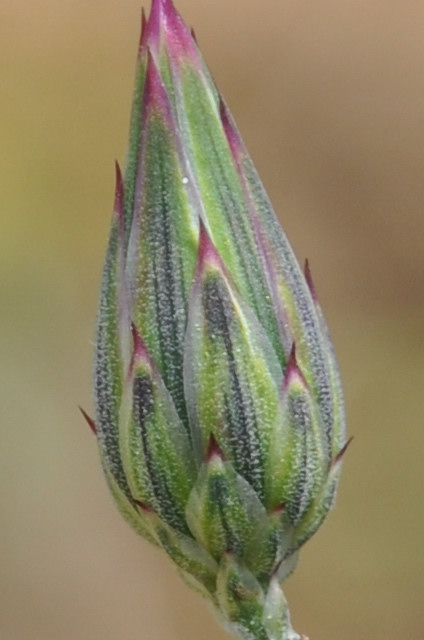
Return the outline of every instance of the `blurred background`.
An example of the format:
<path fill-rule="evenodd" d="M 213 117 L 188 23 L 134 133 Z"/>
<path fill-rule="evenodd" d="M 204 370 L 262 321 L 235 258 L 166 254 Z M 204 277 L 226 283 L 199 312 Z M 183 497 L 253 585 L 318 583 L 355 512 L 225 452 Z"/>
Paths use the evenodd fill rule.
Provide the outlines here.
<path fill-rule="evenodd" d="M 230 106 L 300 261 L 308 257 L 337 351 L 345 387 L 349 432 L 355 438 L 347 454 L 337 507 L 318 534 L 304 548 L 298 569 L 285 585 L 295 628 L 315 640 L 375 640 L 422 639 L 424 623 L 423 590 L 424 262 L 424 3 L 394 0 L 215 0 L 208 2 L 181 0 L 176 4 L 188 23 L 192 24 L 211 69 Z M 141 0 L 23 0 L 0 4 L 0 149 L 1 427 L 0 640 L 199 640 L 224 640 L 229 636 L 217 626 L 204 602 L 184 586 L 167 559 L 133 534 L 112 505 L 101 473 L 95 442 L 77 410 L 78 403 L 92 413 L 91 385 L 92 347 L 99 284 L 112 207 L 115 157 L 124 162 Z"/>

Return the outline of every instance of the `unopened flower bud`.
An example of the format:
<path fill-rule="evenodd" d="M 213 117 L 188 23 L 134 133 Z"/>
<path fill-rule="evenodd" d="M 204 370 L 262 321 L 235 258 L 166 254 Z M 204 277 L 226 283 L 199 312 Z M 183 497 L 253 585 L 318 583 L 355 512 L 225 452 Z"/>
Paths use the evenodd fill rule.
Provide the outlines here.
<path fill-rule="evenodd" d="M 106 477 L 120 510 L 137 532 L 169 554 L 187 582 L 210 599 L 229 628 L 248 640 L 295 640 L 300 638 L 291 627 L 281 582 L 293 570 L 300 546 L 316 531 L 333 503 L 345 444 L 343 401 L 338 373 L 328 334 L 307 267 L 305 278 L 287 241 L 228 110 L 203 61 L 197 45 L 170 0 L 154 0 L 148 21 L 143 18 L 127 163 L 124 178 L 118 168 L 114 213 L 102 284 L 96 343 L 95 384 L 96 415 L 95 428 Z"/>

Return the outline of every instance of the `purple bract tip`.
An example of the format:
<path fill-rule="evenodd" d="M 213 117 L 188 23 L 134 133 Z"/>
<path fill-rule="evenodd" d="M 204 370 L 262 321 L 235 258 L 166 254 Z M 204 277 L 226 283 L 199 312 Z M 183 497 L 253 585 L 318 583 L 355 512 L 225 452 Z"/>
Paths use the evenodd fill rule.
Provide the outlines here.
<path fill-rule="evenodd" d="M 97 436 L 97 429 L 94 421 L 85 411 L 82 407 L 78 407 L 82 415 L 86 421 L 89 427 L 95 436 Z"/>
<path fill-rule="evenodd" d="M 141 358 L 145 360 L 150 360 L 149 354 L 148 354 L 146 346 L 137 328 L 133 322 L 131 324 L 131 330 L 133 342 L 133 350 L 134 358 Z"/>
<path fill-rule="evenodd" d="M 220 114 L 221 120 L 232 154 L 237 159 L 243 149 L 243 144 L 233 122 L 232 117 L 227 108 L 223 100 L 220 95 Z"/>
<path fill-rule="evenodd" d="M 172 119 L 171 110 L 168 97 L 150 48 L 148 48 L 147 53 L 148 58 L 147 63 L 144 91 L 144 98 L 145 108 L 148 113 L 151 108 L 158 109 L 163 117 L 165 117 L 170 127 L 172 127 Z"/>
<path fill-rule="evenodd" d="M 165 42 L 170 54 L 171 61 L 177 62 L 181 55 L 187 56 L 194 60 L 198 61 L 198 54 L 196 44 L 189 30 L 184 23 L 180 15 L 175 8 L 171 0 L 153 0 L 150 14 L 144 30 L 144 34 L 142 42 L 153 50 L 155 54 L 158 52 L 161 42 Z"/>
<path fill-rule="evenodd" d="M 220 447 L 213 434 L 211 432 L 209 439 L 208 447 L 206 452 L 205 461 L 208 462 L 217 457 L 221 460 L 224 460 L 224 455 Z"/>
<path fill-rule="evenodd" d="M 115 161 L 115 192 L 114 211 L 117 215 L 120 222 L 122 222 L 124 213 L 124 187 L 122 175 L 119 165 L 117 161 Z"/>
<path fill-rule="evenodd" d="M 308 259 L 307 258 L 305 261 L 304 269 L 304 273 L 307 284 L 313 299 L 316 304 L 318 302 L 315 287 L 313 282 L 309 263 Z"/>
<path fill-rule="evenodd" d="M 283 390 L 286 390 L 289 385 L 296 380 L 302 383 L 302 385 L 307 386 L 307 384 L 302 372 L 299 367 L 297 360 L 296 353 L 296 347 L 294 342 L 293 342 L 286 368 L 283 380 Z"/>
<path fill-rule="evenodd" d="M 346 451 L 353 439 L 353 436 L 351 436 L 344 445 L 334 458 L 331 463 L 331 467 L 333 467 L 341 462 L 343 458 Z"/>
<path fill-rule="evenodd" d="M 148 504 L 138 500 L 134 500 L 135 503 L 139 508 L 142 512 L 147 514 L 149 513 L 153 513 L 153 510 Z"/>
<path fill-rule="evenodd" d="M 272 515 L 279 516 L 283 514 L 285 510 L 285 505 L 284 503 L 280 503 L 272 509 Z"/>
<path fill-rule="evenodd" d="M 200 218 L 199 225 L 199 232 L 198 255 L 198 270 L 203 271 L 204 267 L 207 265 L 215 266 L 221 270 L 223 269 L 223 264 L 219 254 L 214 245 L 210 237 L 202 220 Z"/>
<path fill-rule="evenodd" d="M 144 9 L 143 7 L 141 10 L 141 26 L 140 30 L 139 47 L 138 56 L 139 58 L 145 46 L 146 37 L 147 29 L 147 22 Z"/>
<path fill-rule="evenodd" d="M 162 0 L 152 0 L 151 10 L 148 19 L 144 23 L 142 31 L 141 42 L 140 41 L 141 47 L 148 46 L 157 51 L 159 47 L 161 26 L 163 21 L 162 14 Z"/>
<path fill-rule="evenodd" d="M 157 16 L 161 16 L 163 20 L 173 19 L 171 18 L 176 15 L 176 16 L 180 17 L 172 1 L 173 0 L 152 0 L 152 6 L 151 13 Z"/>

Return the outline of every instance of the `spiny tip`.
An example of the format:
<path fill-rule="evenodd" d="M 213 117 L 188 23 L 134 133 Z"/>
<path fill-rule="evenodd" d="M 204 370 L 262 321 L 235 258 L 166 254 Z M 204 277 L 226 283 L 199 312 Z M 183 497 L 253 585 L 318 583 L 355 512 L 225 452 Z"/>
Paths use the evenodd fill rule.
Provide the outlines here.
<path fill-rule="evenodd" d="M 167 48 L 172 62 L 177 63 L 181 56 L 191 59 L 196 65 L 199 61 L 199 57 L 196 44 L 189 30 L 171 0 L 152 0 L 152 4 L 151 11 L 146 26 L 143 42 L 147 45 L 152 47 L 155 53 L 159 52 L 159 48 L 163 42 Z"/>
<path fill-rule="evenodd" d="M 151 8 L 147 24 L 147 31 L 149 36 L 149 40 L 152 39 L 158 42 L 160 33 L 163 28 L 166 27 L 167 22 L 176 14 L 178 15 L 174 6 L 171 0 L 152 0 Z"/>
<path fill-rule="evenodd" d="M 145 83 L 144 94 L 145 99 L 148 101 L 160 94 L 163 88 L 160 76 L 150 48 L 147 48 L 147 63 Z"/>
<path fill-rule="evenodd" d="M 122 174 L 119 164 L 115 159 L 115 192 L 114 207 L 114 211 L 121 223 L 123 218 L 124 212 L 124 186 Z"/>
<path fill-rule="evenodd" d="M 218 252 L 210 236 L 202 219 L 200 217 L 199 222 L 199 230 L 198 253 L 198 267 L 201 269 L 208 263 L 220 268 L 222 267 L 222 261 Z"/>
<path fill-rule="evenodd" d="M 284 513 L 285 509 L 286 508 L 285 503 L 281 503 L 272 508 L 271 514 L 278 517 Z"/>
<path fill-rule="evenodd" d="M 284 376 L 283 387 L 286 388 L 289 383 L 294 377 L 303 379 L 303 375 L 300 369 L 297 361 L 296 352 L 296 344 L 297 343 L 293 342 L 290 351 L 289 358 L 287 361 L 286 370 Z"/>
<path fill-rule="evenodd" d="M 80 405 L 79 409 L 82 415 L 86 421 L 91 431 L 92 431 L 95 436 L 97 436 L 97 429 L 94 421 L 85 411 Z"/>
<path fill-rule="evenodd" d="M 152 0 L 151 9 L 151 13 L 156 12 L 162 11 L 165 15 L 169 14 L 171 12 L 175 12 L 176 10 L 173 4 L 172 0 Z"/>
<path fill-rule="evenodd" d="M 305 279 L 312 297 L 315 303 L 318 303 L 317 294 L 316 296 L 316 291 L 312 278 L 309 261 L 307 258 L 305 261 L 304 267 L 304 271 Z"/>
<path fill-rule="evenodd" d="M 235 126 L 231 115 L 224 101 L 220 95 L 219 98 L 219 106 L 221 122 L 231 151 L 234 157 L 237 158 L 242 150 L 242 143 L 238 132 Z"/>
<path fill-rule="evenodd" d="M 133 347 L 134 355 L 143 357 L 147 357 L 147 350 L 143 340 L 134 322 L 131 322 L 131 331 L 133 342 Z"/>
<path fill-rule="evenodd" d="M 145 12 L 143 7 L 142 6 L 141 13 L 141 25 L 140 32 L 139 45 L 138 56 L 140 57 L 142 50 L 144 49 L 146 37 L 146 30 L 147 22 Z"/>
<path fill-rule="evenodd" d="M 307 386 L 307 384 L 298 362 L 296 354 L 296 345 L 293 341 L 287 364 L 283 380 L 283 390 L 286 390 L 289 385 L 292 381 L 296 380 L 300 381 L 302 385 Z"/>
<path fill-rule="evenodd" d="M 165 119 L 170 129 L 174 126 L 169 99 L 158 68 L 156 64 L 154 56 L 150 47 L 147 47 L 147 64 L 144 89 L 144 104 L 147 112 L 152 108 L 160 112 L 161 116 Z"/>
<path fill-rule="evenodd" d="M 297 370 L 298 366 L 297 364 L 296 353 L 296 345 L 294 341 L 293 341 L 290 352 L 289 357 L 287 364 L 287 370 L 293 370 L 293 369 Z"/>
<path fill-rule="evenodd" d="M 155 512 L 153 510 L 147 503 L 134 499 L 135 504 L 137 505 L 142 512 L 146 514 Z"/>
<path fill-rule="evenodd" d="M 222 460 L 224 460 L 224 455 L 213 433 L 211 433 L 209 437 L 209 441 L 208 446 L 205 457 L 205 461 L 208 462 L 217 457 Z"/>
<path fill-rule="evenodd" d="M 351 436 L 340 450 L 336 455 L 332 461 L 331 463 L 331 467 L 335 466 L 341 462 L 347 450 L 353 439 L 353 436 Z"/>

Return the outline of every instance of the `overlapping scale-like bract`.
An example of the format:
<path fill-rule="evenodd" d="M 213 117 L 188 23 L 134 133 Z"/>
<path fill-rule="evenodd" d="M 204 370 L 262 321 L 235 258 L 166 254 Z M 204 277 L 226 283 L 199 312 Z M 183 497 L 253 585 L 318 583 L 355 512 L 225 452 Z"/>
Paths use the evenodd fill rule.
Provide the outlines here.
<path fill-rule="evenodd" d="M 102 284 L 96 344 L 95 383 L 96 416 L 95 426 L 105 473 L 112 492 L 124 516 L 141 535 L 167 552 L 187 582 L 210 599 L 232 631 L 251 640 L 295 640 L 300 638 L 291 627 L 281 582 L 294 568 L 299 547 L 315 532 L 333 503 L 345 444 L 342 392 L 332 347 L 308 269 L 302 274 L 228 110 L 208 72 L 195 41 L 169 0 L 154 0 L 149 18 L 142 23 L 127 163 L 124 179 L 117 167 L 115 207 Z"/>

